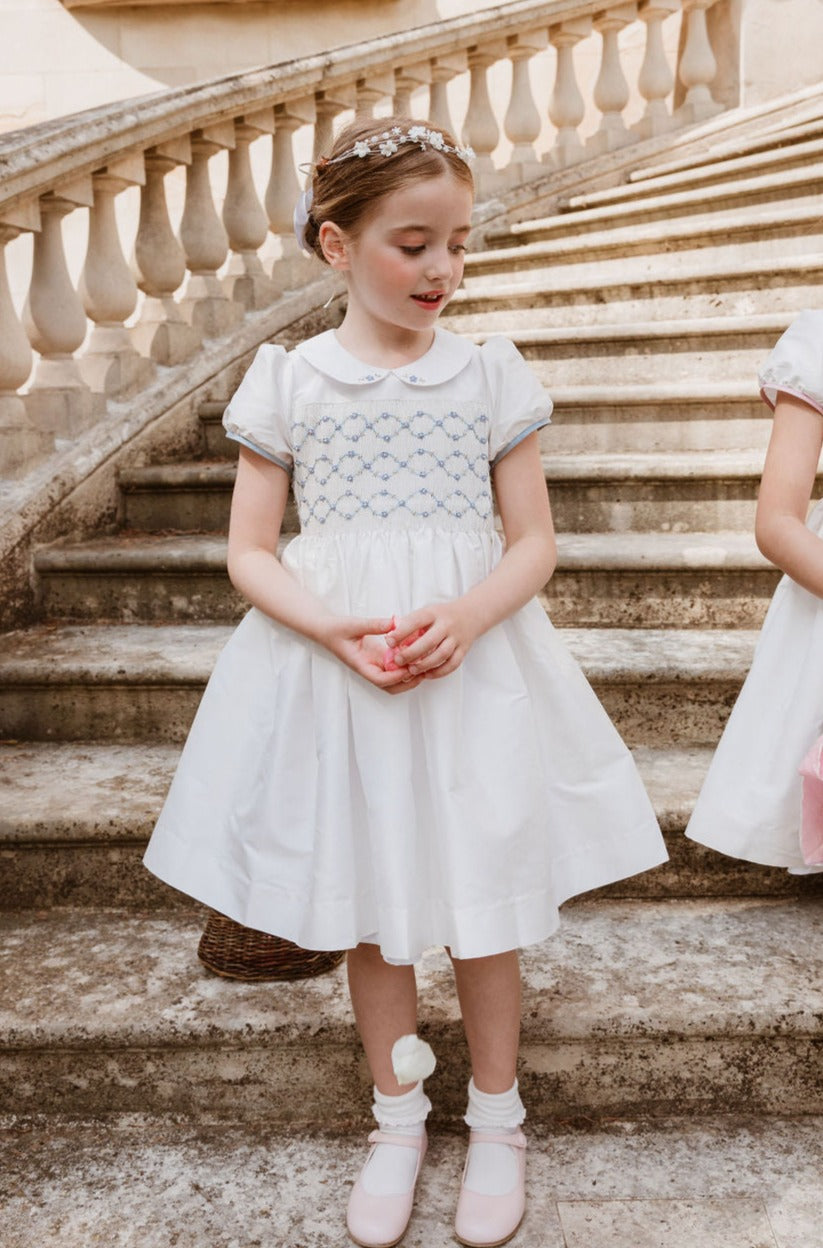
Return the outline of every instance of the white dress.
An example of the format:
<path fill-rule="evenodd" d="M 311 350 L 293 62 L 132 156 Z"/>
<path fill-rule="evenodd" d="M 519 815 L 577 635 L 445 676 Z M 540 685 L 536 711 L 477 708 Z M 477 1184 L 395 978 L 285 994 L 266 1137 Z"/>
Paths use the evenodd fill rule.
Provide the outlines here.
<path fill-rule="evenodd" d="M 655 866 L 667 858 L 657 822 L 629 752 L 535 599 L 477 641 L 456 673 L 391 698 L 312 643 L 252 608 L 227 643 L 207 687 L 144 862 L 159 877 L 247 926 L 285 937 L 308 949 L 341 949 L 372 938 L 389 961 L 414 962 L 429 945 L 447 945 L 458 958 L 484 956 L 540 941 L 557 928 L 559 904 L 570 896 Z M 292 351 L 263 345 L 225 413 L 227 434 L 292 471 L 301 530 L 283 552 L 283 563 L 300 583 L 339 612 L 386 618 L 459 595 L 486 577 L 502 556 L 494 521 L 489 466 L 531 432 L 550 423 L 551 401 L 511 342 L 497 337 L 481 347 L 438 328 L 432 348 L 414 364 L 391 370 L 368 367 L 347 353 L 330 330 Z"/>
<path fill-rule="evenodd" d="M 805 870 L 799 842 L 801 785 L 798 769 L 811 744 L 823 731 L 823 602 L 785 575 L 778 584 L 763 625 L 753 662 L 712 761 L 686 832 L 689 838 L 731 856 L 756 863 L 784 867 L 802 874 Z M 779 391 L 799 397 L 823 414 L 823 312 L 803 312 L 781 338 L 761 369 L 758 378 L 762 395 L 773 408 Z M 806 524 L 815 533 L 823 537 L 823 502 L 816 504 Z"/>

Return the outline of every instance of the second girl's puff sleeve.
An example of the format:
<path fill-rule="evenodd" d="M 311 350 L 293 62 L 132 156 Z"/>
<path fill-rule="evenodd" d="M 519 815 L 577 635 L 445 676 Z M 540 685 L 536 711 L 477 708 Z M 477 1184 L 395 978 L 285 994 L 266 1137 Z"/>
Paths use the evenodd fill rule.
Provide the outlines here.
<path fill-rule="evenodd" d="M 293 466 L 293 457 L 287 415 L 291 405 L 291 362 L 284 347 L 266 344 L 259 348 L 252 363 L 225 410 L 223 423 L 227 436 L 252 450 L 291 473 Z"/>
<path fill-rule="evenodd" d="M 783 392 L 801 399 L 823 414 L 823 311 L 808 310 L 801 313 L 780 338 L 758 373 L 758 381 L 761 394 L 770 407 L 774 408 L 779 393 Z"/>
<path fill-rule="evenodd" d="M 493 336 L 481 346 L 480 353 L 491 397 L 489 444 L 489 460 L 493 467 L 511 450 L 530 434 L 549 424 L 553 407 L 552 400 L 520 353 L 510 340 L 501 336 Z"/>

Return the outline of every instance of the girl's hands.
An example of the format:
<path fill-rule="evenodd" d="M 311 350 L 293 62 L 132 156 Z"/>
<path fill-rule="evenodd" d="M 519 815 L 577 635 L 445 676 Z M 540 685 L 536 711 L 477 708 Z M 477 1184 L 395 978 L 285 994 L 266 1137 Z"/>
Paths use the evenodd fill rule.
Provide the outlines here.
<path fill-rule="evenodd" d="M 394 622 L 394 626 L 386 633 L 386 640 L 395 652 L 393 656 L 397 668 L 413 677 L 433 679 L 448 675 L 457 669 L 482 630 L 475 613 L 461 598 L 447 602 L 432 604 L 416 610 Z"/>
<path fill-rule="evenodd" d="M 410 674 L 407 668 L 400 666 L 393 670 L 386 670 L 384 662 L 387 651 L 385 636 L 394 624 L 394 619 L 370 619 L 334 616 L 324 624 L 318 640 L 336 657 L 347 666 L 372 684 L 388 693 L 394 694 L 408 691 L 416 687 L 424 677 L 419 675 Z"/>

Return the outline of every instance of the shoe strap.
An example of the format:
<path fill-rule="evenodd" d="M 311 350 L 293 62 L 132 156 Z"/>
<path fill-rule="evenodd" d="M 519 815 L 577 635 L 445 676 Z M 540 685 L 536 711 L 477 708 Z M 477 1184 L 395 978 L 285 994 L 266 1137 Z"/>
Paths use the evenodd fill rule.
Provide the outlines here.
<path fill-rule="evenodd" d="M 469 1144 L 486 1143 L 504 1144 L 517 1149 L 527 1149 L 527 1139 L 522 1130 L 510 1133 L 503 1133 L 489 1132 L 481 1129 L 471 1128 Z"/>
<path fill-rule="evenodd" d="M 369 1133 L 368 1140 L 369 1144 L 387 1144 L 409 1148 L 421 1151 L 426 1139 L 425 1131 L 418 1136 L 400 1135 L 378 1129 Z"/>

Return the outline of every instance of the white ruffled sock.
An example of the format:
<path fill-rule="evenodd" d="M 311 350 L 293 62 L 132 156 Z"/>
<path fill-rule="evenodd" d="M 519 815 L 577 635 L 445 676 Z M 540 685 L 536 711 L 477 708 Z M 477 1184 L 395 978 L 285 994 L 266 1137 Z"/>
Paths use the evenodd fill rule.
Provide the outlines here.
<path fill-rule="evenodd" d="M 474 1081 L 470 1079 L 467 1111 L 464 1120 L 475 1132 L 469 1152 L 464 1184 L 469 1190 L 488 1195 L 502 1195 L 511 1191 L 518 1179 L 518 1164 L 515 1150 L 502 1143 L 482 1141 L 477 1132 L 495 1134 L 515 1134 L 526 1115 L 519 1093 L 517 1079 L 508 1091 L 498 1094 L 485 1093 L 476 1088 Z"/>
<path fill-rule="evenodd" d="M 399 1195 L 408 1192 L 413 1185 L 419 1155 L 418 1150 L 397 1145 L 377 1143 L 363 1170 L 361 1177 L 365 1190 L 372 1195 Z M 421 1080 L 406 1093 L 396 1096 L 383 1095 L 375 1086 L 372 1111 L 380 1129 L 397 1136 L 421 1137 L 425 1129 L 425 1121 L 432 1105 L 423 1091 L 423 1084 Z"/>

